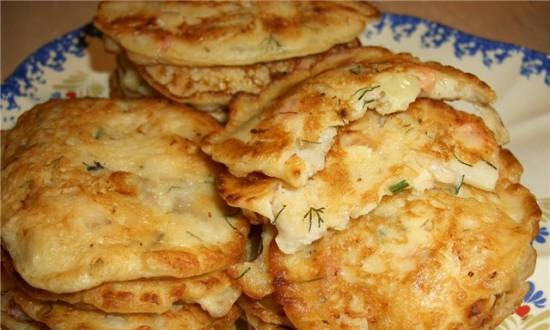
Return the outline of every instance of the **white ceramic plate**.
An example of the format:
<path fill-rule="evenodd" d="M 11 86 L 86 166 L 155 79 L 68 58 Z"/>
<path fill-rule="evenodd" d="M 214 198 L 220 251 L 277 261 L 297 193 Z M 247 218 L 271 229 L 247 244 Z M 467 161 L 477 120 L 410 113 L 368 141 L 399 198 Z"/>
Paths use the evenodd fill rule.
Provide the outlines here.
<path fill-rule="evenodd" d="M 499 96 L 494 106 L 500 113 L 506 126 L 510 130 L 511 142 L 507 146 L 523 164 L 525 171 L 522 182 L 536 195 L 543 212 L 540 231 L 533 243 L 538 253 L 536 271 L 530 279 L 531 289 L 525 297 L 522 305 L 498 329 L 526 329 L 535 330 L 550 329 L 550 304 L 547 300 L 550 293 L 550 239 L 549 235 L 550 219 L 550 56 L 518 46 L 484 39 L 461 32 L 440 24 L 409 16 L 390 14 L 385 14 L 379 23 L 369 27 L 361 37 L 364 44 L 384 46 L 398 52 L 409 52 L 424 60 L 435 60 L 475 74 L 494 88 Z M 95 97 L 107 97 L 109 93 L 108 78 L 115 66 L 114 56 L 105 53 L 97 31 L 90 24 L 64 35 L 47 44 L 28 57 L 1 86 L 1 97 L 2 129 L 11 128 L 20 114 L 34 105 L 52 98 Z M 464 104 L 457 104 L 458 108 L 466 110 Z"/>

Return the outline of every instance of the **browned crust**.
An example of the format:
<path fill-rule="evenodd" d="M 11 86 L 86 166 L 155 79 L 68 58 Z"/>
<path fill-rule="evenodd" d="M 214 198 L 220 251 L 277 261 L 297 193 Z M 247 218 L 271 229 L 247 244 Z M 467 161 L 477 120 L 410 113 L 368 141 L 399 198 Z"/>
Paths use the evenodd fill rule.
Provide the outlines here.
<path fill-rule="evenodd" d="M 184 304 L 178 311 L 172 311 L 162 314 L 136 314 L 128 315 L 118 314 L 110 315 L 95 311 L 83 310 L 77 308 L 73 306 L 61 303 L 44 303 L 34 299 L 15 289 L 12 293 L 12 299 L 29 317 L 50 327 L 55 329 L 78 330 L 85 329 L 104 330 L 110 330 L 111 326 L 109 322 L 109 317 L 118 319 L 119 327 L 122 323 L 125 329 L 154 329 L 160 321 L 163 325 L 163 329 L 170 330 L 174 330 L 186 328 L 199 329 L 207 328 L 210 329 L 223 330 L 229 328 L 240 315 L 238 308 L 234 306 L 226 316 L 216 319 L 211 317 L 197 306 Z"/>
<path fill-rule="evenodd" d="M 9 251 L 19 272 L 32 285 L 60 293 L 87 289 L 107 281 L 121 281 L 147 277 L 171 276 L 180 278 L 194 276 L 225 268 L 241 258 L 249 225 L 245 220 L 236 218 L 234 229 L 221 244 L 207 243 L 193 243 L 197 250 L 180 247 L 169 248 L 154 244 L 159 230 L 126 223 L 128 217 L 137 221 L 164 221 L 150 206 L 138 197 L 144 178 L 134 172 L 138 167 L 122 171 L 101 169 L 101 163 L 95 164 L 86 159 L 79 160 L 81 148 L 71 146 L 67 141 L 75 141 L 84 147 L 93 148 L 116 142 L 118 134 L 144 135 L 152 132 L 151 140 L 158 142 L 169 156 L 186 157 L 191 170 L 214 177 L 218 169 L 198 148 L 195 142 L 199 141 L 207 134 L 220 128 L 219 124 L 208 115 L 162 100 L 137 100 L 133 101 L 83 99 L 70 101 L 51 101 L 36 107 L 21 116 L 17 126 L 8 132 L 3 142 L 2 163 L 2 232 L 3 244 Z M 39 275 L 27 273 L 21 264 L 29 257 L 20 255 L 22 250 L 35 248 L 33 244 L 60 244 L 70 238 L 54 236 L 46 242 L 42 237 L 27 238 L 35 229 L 24 226 L 50 211 L 52 215 L 48 221 L 57 221 L 64 231 L 82 230 L 82 226 L 75 226 L 71 216 L 87 203 L 101 209 L 102 221 L 85 224 L 93 227 L 86 234 L 96 234 L 99 227 L 111 226 L 102 235 L 112 235 L 115 231 L 117 240 L 127 239 L 126 244 L 110 243 L 108 250 L 105 245 L 90 243 L 89 247 L 78 241 L 73 244 L 85 249 L 82 258 L 71 268 Z M 118 125 L 111 130 L 109 120 L 118 120 L 135 116 L 128 127 Z M 62 207 L 67 188 L 71 197 L 81 201 L 70 207 Z M 216 195 L 210 203 L 222 212 L 226 206 Z M 124 268 L 128 261 L 145 273 L 139 274 Z M 17 248 L 13 238 L 20 234 L 21 243 L 32 245 Z M 12 227 L 9 245 L 6 239 L 8 221 Z M 93 283 L 79 283 L 81 277 L 89 275 Z M 49 231 L 48 222 L 44 221 L 39 224 Z M 68 217 L 58 218 L 54 216 L 68 212 Z M 198 240 L 190 235 L 188 240 Z M 128 129 L 130 133 L 119 130 Z M 102 172 L 95 176 L 98 169 Z M 101 139 L 101 133 L 107 138 Z"/>
<path fill-rule="evenodd" d="M 322 52 L 335 44 L 349 42 L 358 36 L 364 28 L 365 24 L 379 17 L 379 12 L 367 3 L 310 2 L 292 3 L 292 10 L 282 13 L 271 7 L 278 7 L 282 5 L 258 2 L 247 8 L 238 4 L 210 3 L 168 3 L 157 5 L 137 3 L 124 5 L 127 8 L 117 8 L 121 5 L 104 2 L 99 5 L 94 24 L 108 36 L 125 47 L 131 58 L 141 63 L 160 63 L 195 66 L 224 65 L 240 65 L 277 60 Z M 193 13 L 194 7 L 209 7 L 210 13 L 195 22 L 187 22 L 183 19 L 175 26 L 165 29 L 162 25 L 166 20 L 159 23 L 155 15 L 159 14 L 158 7 L 166 7 L 164 11 L 174 11 L 178 13 L 185 13 L 189 10 Z M 320 29 L 324 31 L 322 40 L 319 36 Z"/>
<path fill-rule="evenodd" d="M 511 258 L 509 254 L 501 255 L 501 260 L 490 262 L 498 268 L 483 270 L 474 266 L 479 262 L 468 252 L 472 244 L 482 248 L 483 244 L 461 234 L 463 238 L 451 236 L 440 241 L 438 249 L 453 241 L 452 252 L 463 265 L 457 278 L 449 277 L 444 280 L 447 284 L 435 288 L 430 280 L 430 267 L 441 267 L 429 257 L 421 269 L 417 269 L 403 279 L 391 278 L 391 286 L 380 277 L 379 281 L 342 282 L 337 280 L 345 268 L 348 275 L 353 271 L 347 263 L 341 261 L 348 256 L 341 249 L 358 254 L 362 245 L 360 235 L 352 233 L 360 231 L 366 240 L 370 233 L 359 228 L 368 228 L 371 215 L 353 221 L 345 232 L 330 232 L 326 237 L 313 244 L 305 251 L 286 256 L 273 243 L 270 250 L 270 270 L 274 277 L 275 295 L 277 302 L 281 304 L 290 320 L 300 329 L 345 329 L 333 323 L 341 313 L 351 316 L 355 315 L 368 319 L 369 329 L 388 329 L 390 323 L 396 329 L 416 327 L 440 328 L 446 316 L 444 309 L 425 314 L 429 307 L 428 300 L 423 300 L 427 305 L 421 306 L 402 297 L 398 293 L 386 297 L 383 292 L 401 289 L 407 292 L 423 292 L 427 296 L 431 290 L 439 290 L 449 304 L 461 306 L 462 314 L 456 322 L 448 324 L 450 328 L 465 329 L 492 329 L 499 324 L 520 304 L 526 289 L 526 279 L 534 269 L 536 254 L 528 242 L 537 231 L 540 211 L 532 194 L 519 184 L 499 185 L 497 192 L 502 204 L 506 206 L 509 197 L 524 208 L 520 221 L 516 224 L 509 218 L 507 222 L 508 231 L 525 243 L 514 251 Z M 402 313 L 404 309 L 398 310 L 391 306 L 397 303 L 407 307 L 407 313 L 415 311 L 415 323 L 401 323 L 395 313 Z M 361 297 L 364 305 L 362 313 L 352 308 L 354 296 Z M 461 283 L 454 295 L 448 295 L 447 291 L 458 279 Z M 488 243 L 508 239 L 500 236 L 492 238 L 484 236 Z M 503 219 L 494 219 L 496 226 L 504 226 Z M 377 291 L 376 286 L 384 286 L 384 290 Z M 495 255 L 487 258 L 494 261 Z M 446 276 L 443 270 L 439 276 Z M 457 230 L 453 226 L 449 232 Z"/>

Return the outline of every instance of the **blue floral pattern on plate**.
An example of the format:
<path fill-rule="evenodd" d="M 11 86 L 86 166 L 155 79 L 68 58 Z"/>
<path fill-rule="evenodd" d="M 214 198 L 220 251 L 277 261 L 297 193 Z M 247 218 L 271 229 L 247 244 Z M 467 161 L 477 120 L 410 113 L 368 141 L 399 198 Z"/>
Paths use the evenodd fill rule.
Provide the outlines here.
<path fill-rule="evenodd" d="M 38 85 L 45 84 L 44 73 L 44 68 L 49 68 L 56 71 L 63 71 L 68 53 L 78 57 L 83 57 L 88 44 L 86 37 L 100 37 L 101 33 L 94 28 L 92 24 L 88 24 L 81 28 L 75 30 L 53 40 L 25 59 L 25 61 L 19 65 L 12 75 L 7 78 L 1 87 L 1 97 L 2 101 L 1 106 L 2 111 L 8 110 L 20 109 L 19 105 L 16 101 L 16 97 L 27 97 L 39 101 L 35 93 Z"/>
<path fill-rule="evenodd" d="M 410 38 L 419 26 L 424 26 L 426 30 L 420 37 L 421 46 L 427 48 L 438 48 L 449 42 L 453 42 L 454 54 L 457 58 L 461 58 L 465 56 L 473 56 L 478 53 L 482 53 L 482 61 L 485 66 L 490 67 L 495 64 L 499 64 L 506 60 L 514 53 L 522 53 L 522 62 L 519 74 L 526 77 L 533 75 L 544 75 L 544 80 L 547 85 L 550 85 L 550 56 L 527 48 L 511 44 L 486 39 L 468 34 L 438 23 L 425 20 L 416 17 L 388 13 L 383 15 L 382 19 L 377 23 L 368 28 L 366 34 L 367 39 L 375 34 L 379 33 L 386 28 L 391 29 L 394 41 L 401 41 L 405 38 Z"/>

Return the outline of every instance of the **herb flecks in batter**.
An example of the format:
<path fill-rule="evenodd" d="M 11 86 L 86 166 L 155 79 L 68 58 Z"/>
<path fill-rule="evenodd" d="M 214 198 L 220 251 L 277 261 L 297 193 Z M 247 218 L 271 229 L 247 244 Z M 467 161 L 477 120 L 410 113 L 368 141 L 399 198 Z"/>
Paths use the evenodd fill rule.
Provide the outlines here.
<path fill-rule="evenodd" d="M 237 280 L 241 278 L 247 274 L 251 269 L 251 267 L 249 267 L 243 271 L 240 275 L 235 278 L 233 278 L 233 280 Z"/>
<path fill-rule="evenodd" d="M 271 222 L 274 226 L 275 225 L 279 217 L 286 207 L 286 205 L 283 205 L 283 206 L 277 213 Z"/>
<path fill-rule="evenodd" d="M 455 195 L 458 195 L 463 184 L 465 175 L 462 175 L 459 182 L 458 183 L 454 188 L 454 191 Z"/>
<path fill-rule="evenodd" d="M 200 241 L 203 241 L 200 237 L 189 231 L 186 231 L 187 234 L 196 239 Z"/>
<path fill-rule="evenodd" d="M 101 163 L 97 161 L 93 161 L 93 163 L 92 164 L 88 164 L 84 162 L 83 163 L 85 166 L 87 171 L 92 172 L 93 172 L 104 169 L 105 168 Z"/>
<path fill-rule="evenodd" d="M 456 160 L 460 163 L 469 167 L 471 167 L 474 165 L 467 163 L 459 158 L 456 154 L 453 154 Z"/>
<path fill-rule="evenodd" d="M 494 169 L 497 170 L 497 167 L 493 164 L 490 162 L 486 160 L 484 160 L 485 163 Z"/>
<path fill-rule="evenodd" d="M 389 189 L 392 193 L 392 194 L 396 194 L 402 191 L 408 187 L 409 187 L 409 183 L 405 180 L 402 180 L 390 186 Z"/>
<path fill-rule="evenodd" d="M 308 231 L 311 231 L 312 225 L 312 223 L 314 216 L 317 218 L 318 226 L 318 228 L 320 228 L 322 223 L 324 223 L 324 221 L 322 217 L 323 212 L 324 214 L 325 207 L 317 208 L 310 207 L 309 211 L 304 215 L 303 219 L 307 219 L 309 222 Z"/>
<path fill-rule="evenodd" d="M 224 216 L 224 219 L 225 221 L 233 230 L 238 231 L 237 227 L 236 227 L 232 224 L 227 216 Z"/>
<path fill-rule="evenodd" d="M 381 86 L 379 85 L 374 85 L 376 86 L 372 86 L 361 88 L 356 91 L 352 94 L 352 97 L 356 95 L 359 95 L 357 99 L 357 103 L 358 102 L 362 101 L 361 109 L 363 109 L 366 105 L 375 101 L 375 99 L 369 99 L 366 97 L 367 93 L 373 91 Z"/>

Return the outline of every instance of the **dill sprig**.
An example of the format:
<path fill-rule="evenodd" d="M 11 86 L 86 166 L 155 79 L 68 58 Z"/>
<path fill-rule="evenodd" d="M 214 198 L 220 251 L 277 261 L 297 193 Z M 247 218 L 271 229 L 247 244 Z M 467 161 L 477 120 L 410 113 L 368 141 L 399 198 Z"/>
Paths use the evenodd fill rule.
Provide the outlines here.
<path fill-rule="evenodd" d="M 264 247 L 263 245 L 263 241 L 260 241 L 259 246 L 258 244 L 257 255 L 256 259 L 260 257 L 263 252 Z"/>
<path fill-rule="evenodd" d="M 262 49 L 266 50 L 267 51 L 272 51 L 280 49 L 282 47 L 282 43 L 276 39 L 273 35 L 270 34 L 270 35 L 263 40 L 262 41 L 260 45 Z"/>
<path fill-rule="evenodd" d="M 203 241 L 200 237 L 189 231 L 186 231 L 186 233 L 194 238 L 195 238 L 200 241 Z"/>
<path fill-rule="evenodd" d="M 317 278 L 308 279 L 310 280 L 299 281 L 298 283 L 309 283 L 319 281 L 325 279 L 325 277 L 315 277 Z"/>
<path fill-rule="evenodd" d="M 409 183 L 405 180 L 402 180 L 390 186 L 389 189 L 392 193 L 392 194 L 396 194 L 402 191 L 408 187 L 409 187 Z"/>
<path fill-rule="evenodd" d="M 105 132 L 103 128 L 101 127 L 97 128 L 93 134 L 93 138 L 97 140 L 101 139 L 101 138 L 104 134 Z"/>
<path fill-rule="evenodd" d="M 462 186 L 464 181 L 465 175 L 463 174 L 460 179 L 459 183 L 454 187 L 454 191 L 455 195 L 458 195 Z"/>
<path fill-rule="evenodd" d="M 286 207 L 286 205 L 283 205 L 283 206 L 277 213 L 271 222 L 271 224 L 275 225 L 279 217 Z"/>
<path fill-rule="evenodd" d="M 300 139 L 300 141 L 304 143 L 315 144 L 322 144 L 322 142 L 309 140 L 305 139 Z"/>
<path fill-rule="evenodd" d="M 453 153 L 454 156 L 456 160 L 460 163 L 469 167 L 471 167 L 474 165 L 465 162 L 459 158 L 456 154 Z"/>
<path fill-rule="evenodd" d="M 83 163 L 85 166 L 87 171 L 92 172 L 99 170 L 105 169 L 104 168 L 104 167 L 101 163 L 97 161 L 93 161 L 93 163 L 92 164 L 88 164 L 84 162 Z"/>
<path fill-rule="evenodd" d="M 170 186 L 167 191 L 167 193 L 169 193 L 173 190 L 182 189 L 184 188 L 180 186 Z"/>
<path fill-rule="evenodd" d="M 372 86 L 361 88 L 356 91 L 351 95 L 354 96 L 358 94 L 359 94 L 357 101 L 361 101 L 363 102 L 361 108 L 362 109 L 368 104 L 373 102 L 376 100 L 374 99 L 366 99 L 365 97 L 367 93 L 372 91 L 380 87 L 380 85 L 374 85 L 376 86 Z"/>
<path fill-rule="evenodd" d="M 247 274 L 251 269 L 251 267 L 249 267 L 243 271 L 238 277 L 232 279 L 237 280 L 241 278 Z"/>
<path fill-rule="evenodd" d="M 496 170 L 497 170 L 497 167 L 493 164 L 486 160 L 483 161 L 486 163 L 491 167 Z"/>
<path fill-rule="evenodd" d="M 349 70 L 350 72 L 356 75 L 360 74 L 361 72 L 362 66 L 360 64 L 356 64 L 351 68 Z"/>
<path fill-rule="evenodd" d="M 310 207 L 309 211 L 304 215 L 303 219 L 307 219 L 309 220 L 309 224 L 308 231 L 311 231 L 314 214 L 317 218 L 318 226 L 319 229 L 321 227 L 321 223 L 324 223 L 324 220 L 321 215 L 322 214 L 324 213 L 325 207 L 317 208 Z"/>
<path fill-rule="evenodd" d="M 233 230 L 238 231 L 238 229 L 232 224 L 231 223 L 226 215 L 225 217 L 224 215 L 224 219 L 226 222 Z"/>

